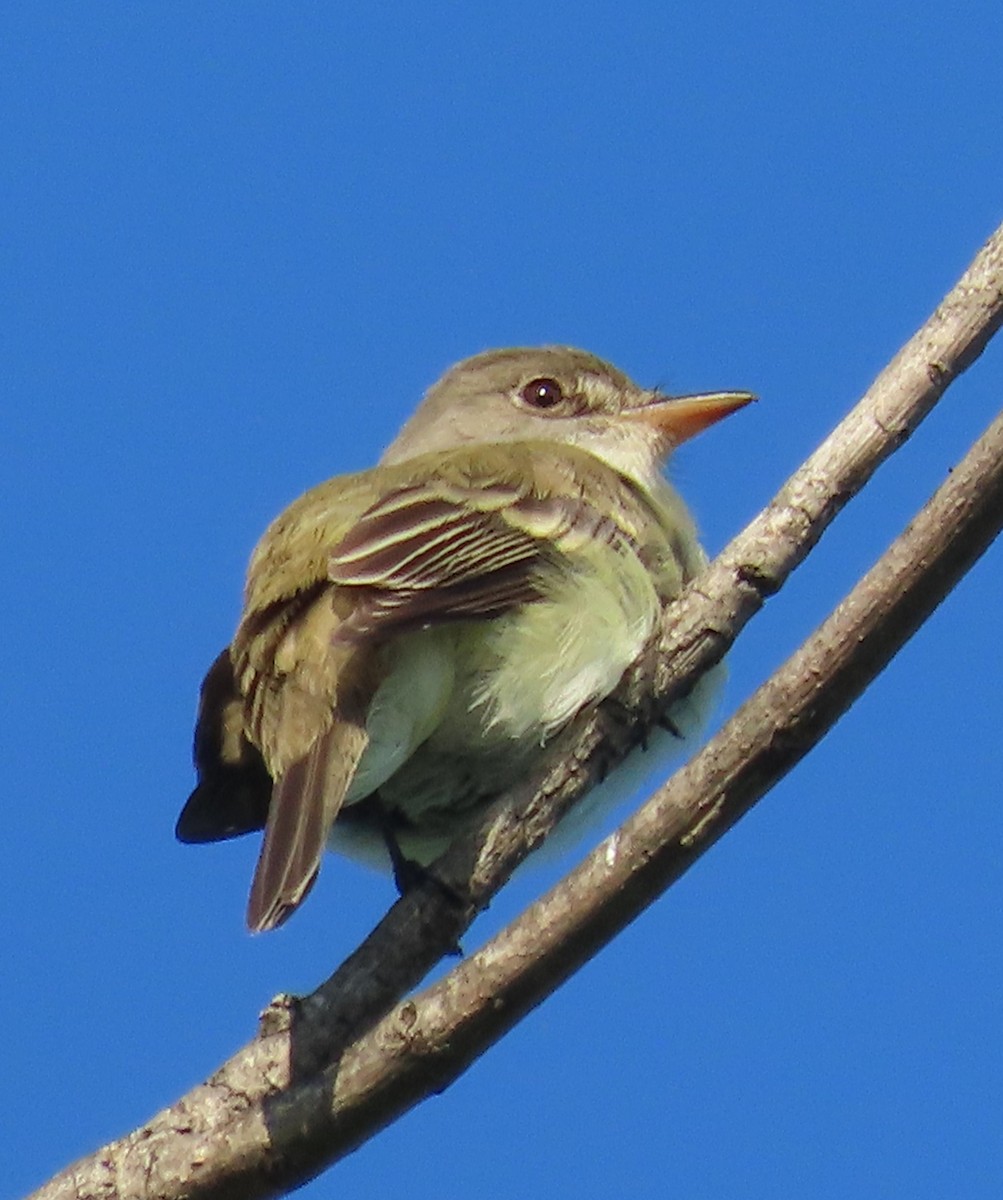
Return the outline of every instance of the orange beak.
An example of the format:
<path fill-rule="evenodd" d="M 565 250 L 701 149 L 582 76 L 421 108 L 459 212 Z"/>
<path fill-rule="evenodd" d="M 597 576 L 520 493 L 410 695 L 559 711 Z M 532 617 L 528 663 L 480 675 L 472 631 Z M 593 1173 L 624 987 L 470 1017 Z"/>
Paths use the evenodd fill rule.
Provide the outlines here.
<path fill-rule="evenodd" d="M 657 394 L 651 402 L 635 409 L 625 412 L 623 416 L 641 421 L 657 429 L 670 439 L 674 445 L 678 445 L 730 414 L 744 407 L 757 398 L 753 394 L 745 392 L 716 392 L 676 397 L 664 397 Z"/>

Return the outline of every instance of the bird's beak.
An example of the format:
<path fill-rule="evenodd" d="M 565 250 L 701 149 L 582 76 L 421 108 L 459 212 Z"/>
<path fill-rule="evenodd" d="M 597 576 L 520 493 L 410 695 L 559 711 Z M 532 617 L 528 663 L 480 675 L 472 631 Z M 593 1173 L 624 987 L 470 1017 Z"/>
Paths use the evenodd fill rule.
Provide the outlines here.
<path fill-rule="evenodd" d="M 654 392 L 650 402 L 624 413 L 626 417 L 643 422 L 657 429 L 677 445 L 697 434 L 719 420 L 745 406 L 757 398 L 749 392 L 716 392 L 675 397 L 666 397 Z"/>

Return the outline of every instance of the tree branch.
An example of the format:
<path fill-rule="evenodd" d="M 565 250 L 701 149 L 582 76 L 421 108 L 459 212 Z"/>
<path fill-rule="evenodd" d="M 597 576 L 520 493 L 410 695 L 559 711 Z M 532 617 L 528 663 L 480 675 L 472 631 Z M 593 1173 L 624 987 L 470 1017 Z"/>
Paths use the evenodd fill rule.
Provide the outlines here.
<path fill-rule="evenodd" d="M 441 981 L 401 1004 L 313 1081 L 283 1096 L 269 1114 L 268 1130 L 273 1137 L 301 1127 L 304 1111 L 311 1111 L 322 1157 L 310 1163 L 311 1169 L 334 1161 L 425 1096 L 443 1088 L 649 905 L 809 751 L 925 620 L 1003 528 L 1003 418 L 1001 414 L 901 536 L 820 627 L 687 765 L 542 899 Z"/>
<path fill-rule="evenodd" d="M 36 1197 L 252 1197 L 276 1194 L 308 1178 L 460 1071 L 668 885 L 817 740 L 985 548 L 1003 519 L 1003 429 L 997 421 L 917 520 L 820 629 L 693 761 L 555 890 L 433 988 L 383 1014 L 451 948 L 481 907 L 609 762 L 627 750 L 602 710 L 582 716 L 556 744 L 544 771 L 490 811 L 477 833 L 453 845 L 435 870 L 470 898 L 460 906 L 433 885 L 411 893 L 394 906 L 370 937 L 317 992 L 301 1001 L 281 997 L 265 1012 L 259 1036 L 201 1085 L 139 1130 L 69 1168 L 37 1193 Z M 660 702 L 670 704 L 724 653 L 739 630 L 809 551 L 833 517 L 889 454 L 906 439 L 951 381 L 974 361 L 1003 319 L 1003 228 L 994 235 L 932 317 L 880 375 L 857 407 L 684 596 L 666 609 L 656 653 L 623 683 L 623 700 L 638 715 L 652 680 Z M 951 533 L 938 541 L 938 522 Z"/>

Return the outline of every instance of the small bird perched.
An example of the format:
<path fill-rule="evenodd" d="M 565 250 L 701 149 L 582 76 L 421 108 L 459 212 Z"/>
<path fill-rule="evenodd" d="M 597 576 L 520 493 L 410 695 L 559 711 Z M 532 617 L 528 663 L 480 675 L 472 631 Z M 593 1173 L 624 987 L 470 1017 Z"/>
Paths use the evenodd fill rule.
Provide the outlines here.
<path fill-rule="evenodd" d="M 638 386 L 607 362 L 581 350 L 558 346 L 493 350 L 461 362 L 434 385 L 374 469 L 331 479 L 306 493 L 269 526 L 250 561 L 242 616 L 232 643 L 213 663 L 202 686 L 194 753 L 199 780 L 178 821 L 176 835 L 184 842 L 214 841 L 265 828 L 264 840 L 249 899 L 247 923 L 255 931 L 277 927 L 297 908 L 314 882 L 328 837 L 384 839 L 394 861 L 432 862 L 470 818 L 530 769 L 548 740 L 582 709 L 607 697 L 653 633 L 661 603 L 676 596 L 706 562 L 684 503 L 662 477 L 663 465 L 676 445 L 752 400 L 747 392 L 724 392 L 673 398 Z"/>

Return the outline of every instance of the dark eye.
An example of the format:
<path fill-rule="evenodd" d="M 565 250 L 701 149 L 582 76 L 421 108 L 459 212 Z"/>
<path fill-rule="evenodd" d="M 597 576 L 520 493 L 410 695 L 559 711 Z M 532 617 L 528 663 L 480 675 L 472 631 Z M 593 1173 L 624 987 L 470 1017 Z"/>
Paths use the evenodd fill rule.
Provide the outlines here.
<path fill-rule="evenodd" d="M 556 380 L 548 377 L 541 377 L 533 380 L 525 385 L 520 392 L 520 397 L 524 403 L 534 408 L 543 409 L 548 409 L 560 404 L 565 397 L 560 383 Z"/>

